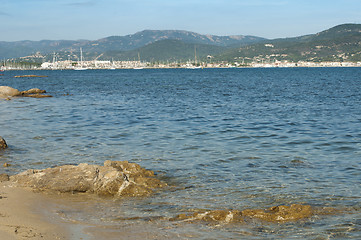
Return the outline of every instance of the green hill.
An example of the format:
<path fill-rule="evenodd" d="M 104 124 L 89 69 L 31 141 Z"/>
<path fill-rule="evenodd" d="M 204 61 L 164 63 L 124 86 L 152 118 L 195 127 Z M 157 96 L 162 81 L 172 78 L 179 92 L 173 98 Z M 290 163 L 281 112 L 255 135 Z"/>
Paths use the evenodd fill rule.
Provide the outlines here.
<path fill-rule="evenodd" d="M 245 62 L 258 61 L 273 61 L 277 60 L 300 61 L 300 60 L 317 62 L 324 61 L 361 61 L 361 24 L 343 24 L 316 34 L 303 36 L 294 38 L 278 39 L 273 40 L 233 49 L 227 51 L 217 56 L 217 60 L 232 61 L 241 61 L 245 60 Z"/>

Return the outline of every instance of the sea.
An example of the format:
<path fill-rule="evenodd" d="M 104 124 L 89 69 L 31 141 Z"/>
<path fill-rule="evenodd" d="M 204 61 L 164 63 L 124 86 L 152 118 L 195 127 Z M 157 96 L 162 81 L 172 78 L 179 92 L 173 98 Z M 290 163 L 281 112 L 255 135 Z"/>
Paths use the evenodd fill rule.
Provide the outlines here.
<path fill-rule="evenodd" d="M 146 168 L 154 171 L 158 177 L 167 182 L 170 187 L 146 198 L 112 199 L 86 197 L 58 210 L 59 216 L 70 221 L 112 228 L 113 232 L 129 229 L 122 239 L 173 239 L 361 239 L 361 68 L 236 68 L 232 69 L 155 69 L 22 71 L 6 71 L 0 78 L 0 84 L 22 90 L 33 88 L 45 89 L 53 98 L 14 98 L 10 101 L 0 100 L 0 134 L 7 142 L 10 148 L 0 152 L 0 173 L 16 174 L 27 169 L 40 169 L 67 164 L 89 163 L 101 165 L 107 160 L 135 162 Z M 180 222 L 167 220 L 177 215 L 199 209 L 211 210 L 234 209 L 264 209 L 278 205 L 289 205 L 294 203 L 347 210 L 333 215 L 321 216 L 290 223 L 269 223 L 254 221 L 244 224 L 217 224 Z M 15 75 L 48 75 L 44 78 L 14 78 Z M 5 162 L 9 167 L 2 167 Z"/>

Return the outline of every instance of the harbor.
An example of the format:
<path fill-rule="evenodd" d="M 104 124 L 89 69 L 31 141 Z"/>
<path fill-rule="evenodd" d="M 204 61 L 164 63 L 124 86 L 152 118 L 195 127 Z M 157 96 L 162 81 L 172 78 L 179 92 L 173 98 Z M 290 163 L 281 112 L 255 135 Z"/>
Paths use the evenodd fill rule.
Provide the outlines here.
<path fill-rule="evenodd" d="M 226 62 L 202 62 L 194 63 L 193 61 L 181 62 L 157 62 L 135 61 L 109 61 L 100 60 L 84 61 L 80 64 L 79 62 L 68 60 L 63 61 L 45 62 L 41 64 L 36 64 L 26 63 L 28 64 L 14 62 L 8 63 L 0 68 L 2 72 L 10 70 L 66 70 L 107 69 L 111 70 L 120 69 L 174 69 L 178 68 L 191 69 L 214 68 L 286 68 L 309 67 L 361 67 L 361 62 L 314 62 L 300 61 L 296 62 L 284 61 L 262 62 L 251 62 L 246 64 L 237 62 L 232 63 Z"/>

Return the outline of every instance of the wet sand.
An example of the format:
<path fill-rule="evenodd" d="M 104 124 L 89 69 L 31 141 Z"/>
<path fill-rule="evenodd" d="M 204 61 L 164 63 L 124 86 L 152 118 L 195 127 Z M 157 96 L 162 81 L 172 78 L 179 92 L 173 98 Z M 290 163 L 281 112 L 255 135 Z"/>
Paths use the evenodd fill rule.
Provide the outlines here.
<path fill-rule="evenodd" d="M 27 189 L 16 187 L 11 182 L 7 182 L 3 183 L 0 183 L 0 235 L 2 240 L 25 239 L 82 239 L 82 236 L 75 236 L 75 234 L 70 232 L 71 225 L 62 221 L 62 220 L 53 213 L 48 211 L 52 207 L 51 206 L 42 195 L 33 192 Z"/>
<path fill-rule="evenodd" d="M 141 240 L 148 239 L 180 239 L 178 234 L 164 232 L 160 226 L 156 223 L 141 224 L 111 225 L 97 225 L 86 222 L 70 221 L 63 218 L 61 212 L 71 209 L 79 210 L 78 204 L 72 205 L 77 201 L 70 197 L 50 195 L 37 192 L 27 188 L 17 187 L 13 182 L 2 182 L 0 185 L 0 240 L 17 240 L 30 239 L 34 240 L 43 239 L 59 240 L 78 239 L 86 240 L 101 239 L 107 239 L 111 240 L 119 239 L 120 235 L 122 239 L 137 239 Z"/>

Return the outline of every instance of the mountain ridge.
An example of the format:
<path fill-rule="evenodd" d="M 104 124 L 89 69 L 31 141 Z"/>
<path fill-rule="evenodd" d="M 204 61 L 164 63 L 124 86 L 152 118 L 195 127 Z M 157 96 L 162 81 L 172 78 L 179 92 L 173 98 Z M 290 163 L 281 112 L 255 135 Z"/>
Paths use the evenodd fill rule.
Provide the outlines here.
<path fill-rule="evenodd" d="M 187 61 L 191 59 L 194 60 L 196 56 L 200 59 L 204 59 L 209 55 L 217 55 L 223 53 L 226 47 L 197 43 L 188 43 L 180 40 L 174 39 L 165 39 L 163 40 L 159 40 L 155 42 L 133 50 L 128 51 L 110 52 L 105 52 L 102 58 L 105 59 L 132 60 L 138 60 L 139 57 L 143 61 L 151 62 L 156 61 Z"/>
<path fill-rule="evenodd" d="M 34 54 L 38 52 L 45 54 L 61 51 L 78 52 L 80 47 L 82 47 L 84 52 L 92 52 L 96 54 L 112 50 L 119 51 L 124 51 L 133 50 L 155 42 L 160 40 L 171 39 L 181 40 L 185 42 L 192 43 L 207 44 L 219 46 L 230 46 L 236 44 L 242 45 L 265 40 L 264 38 L 253 36 L 244 35 L 230 36 L 204 35 L 189 31 L 181 30 L 144 30 L 135 33 L 123 36 L 111 36 L 94 40 L 51 40 L 31 41 L 27 40 L 11 42 L 0 41 L 0 57 L 7 58 L 16 58 Z"/>
<path fill-rule="evenodd" d="M 88 40 L 75 41 L 71 40 L 46 40 L 38 41 L 0 42 L 0 57 L 6 59 L 8 55 L 19 57 L 23 60 L 38 62 L 51 61 L 56 54 L 56 60 L 78 60 L 81 47 L 86 60 L 138 60 L 140 54 L 142 61 L 175 61 L 195 58 L 195 50 L 197 49 L 197 57 L 204 60 L 210 55 L 216 61 L 241 62 L 274 61 L 361 61 L 361 24 L 341 24 L 318 33 L 289 38 L 267 39 L 254 36 L 242 35 L 221 36 L 213 35 L 205 35 L 183 30 L 145 30 L 123 36 L 111 36 L 92 41 Z M 23 57 L 31 54 L 39 57 Z"/>

